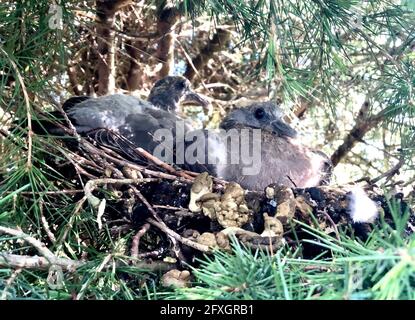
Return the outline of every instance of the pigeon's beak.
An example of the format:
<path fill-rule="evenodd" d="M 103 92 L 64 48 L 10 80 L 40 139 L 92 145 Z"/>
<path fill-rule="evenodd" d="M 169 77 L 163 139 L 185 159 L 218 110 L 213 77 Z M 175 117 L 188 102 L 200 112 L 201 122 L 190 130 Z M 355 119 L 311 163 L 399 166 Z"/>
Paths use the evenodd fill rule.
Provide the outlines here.
<path fill-rule="evenodd" d="M 275 120 L 271 122 L 271 127 L 272 131 L 280 136 L 284 136 L 294 138 L 297 136 L 297 131 L 294 129 L 292 127 L 281 120 Z"/>
<path fill-rule="evenodd" d="M 196 104 L 201 106 L 205 108 L 209 106 L 210 102 L 207 99 L 207 98 L 200 94 L 196 93 L 193 91 L 189 90 L 183 97 L 181 101 L 182 103 L 187 104 Z"/>

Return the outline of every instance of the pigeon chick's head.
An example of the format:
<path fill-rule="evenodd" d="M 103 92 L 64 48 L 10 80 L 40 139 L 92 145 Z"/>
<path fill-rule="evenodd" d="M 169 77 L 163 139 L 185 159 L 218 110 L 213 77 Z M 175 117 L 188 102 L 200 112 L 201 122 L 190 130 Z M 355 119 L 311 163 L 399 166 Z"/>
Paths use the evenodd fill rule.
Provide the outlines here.
<path fill-rule="evenodd" d="M 283 118 L 284 114 L 278 105 L 272 102 L 262 102 L 260 103 L 255 103 L 246 107 L 234 110 L 223 120 L 220 126 L 223 129 L 228 130 L 234 128 L 253 128 L 267 131 L 282 137 L 289 137 L 294 138 L 297 134 L 296 130 L 284 122 Z"/>
<path fill-rule="evenodd" d="M 206 107 L 209 105 L 209 101 L 204 97 L 202 95 L 198 94 L 191 90 L 190 82 L 185 77 L 179 76 L 169 76 L 157 81 L 154 85 L 152 89 L 148 98 L 148 101 L 157 107 L 167 111 L 173 111 L 177 110 L 179 103 L 191 103 Z"/>

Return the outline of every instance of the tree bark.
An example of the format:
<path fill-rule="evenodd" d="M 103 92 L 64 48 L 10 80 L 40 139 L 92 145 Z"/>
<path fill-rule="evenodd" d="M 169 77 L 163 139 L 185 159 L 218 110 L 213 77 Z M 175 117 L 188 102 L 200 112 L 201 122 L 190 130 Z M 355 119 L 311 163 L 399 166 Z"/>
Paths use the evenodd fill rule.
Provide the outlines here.
<path fill-rule="evenodd" d="M 132 91 L 139 89 L 143 84 L 143 74 L 142 70 L 140 66 L 137 62 L 140 56 L 140 52 L 137 48 L 143 43 L 140 41 L 126 40 L 126 50 L 130 57 L 130 65 L 127 76 L 127 90 Z"/>
<path fill-rule="evenodd" d="M 115 50 L 114 41 L 115 41 L 113 28 L 115 15 L 117 11 L 130 4 L 132 0 L 113 0 L 109 1 L 97 0 L 96 3 L 98 24 L 96 28 L 97 34 L 98 60 L 97 67 L 98 86 L 97 95 L 103 95 L 114 92 L 115 87 Z"/>
<path fill-rule="evenodd" d="M 158 34 L 160 38 L 157 49 L 156 56 L 161 62 L 162 66 L 158 74 L 160 79 L 169 75 L 174 66 L 174 48 L 175 34 L 174 27 L 179 20 L 180 16 L 179 12 L 176 8 L 170 7 L 164 7 L 159 14 L 158 18 L 157 27 Z"/>

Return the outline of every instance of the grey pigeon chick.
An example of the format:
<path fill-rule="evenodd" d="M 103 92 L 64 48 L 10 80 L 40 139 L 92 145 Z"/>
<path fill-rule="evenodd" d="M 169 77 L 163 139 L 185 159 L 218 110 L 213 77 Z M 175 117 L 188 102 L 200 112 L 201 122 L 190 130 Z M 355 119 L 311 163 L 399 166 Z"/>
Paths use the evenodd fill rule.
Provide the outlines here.
<path fill-rule="evenodd" d="M 151 91 L 147 102 L 132 96 L 120 94 L 109 95 L 95 98 L 82 96 L 68 99 L 63 105 L 63 109 L 75 127 L 78 133 L 99 137 L 101 143 L 115 147 L 115 136 L 111 136 L 112 131 L 127 139 L 136 146 L 141 147 L 150 152 L 161 142 L 152 140 L 154 133 L 159 129 L 169 129 L 175 135 L 176 122 L 183 122 L 185 131 L 192 129 L 190 125 L 177 116 L 175 112 L 180 103 L 191 103 L 206 106 L 210 103 L 202 96 L 192 91 L 190 87 L 190 83 L 186 78 L 179 76 L 168 76 L 156 82 Z M 47 128 L 48 132 L 55 134 L 63 134 L 61 128 L 52 125 Z"/>
<path fill-rule="evenodd" d="M 273 183 L 285 186 L 302 188 L 317 186 L 325 183 L 330 175 L 331 164 L 329 158 L 322 152 L 304 145 L 297 137 L 297 132 L 283 121 L 283 114 L 276 104 L 270 102 L 253 104 L 247 107 L 234 110 L 223 120 L 220 127 L 223 131 L 219 133 L 203 130 L 198 130 L 205 138 L 205 155 L 196 163 L 186 163 L 184 168 L 199 172 L 206 171 L 225 180 L 239 183 L 244 188 L 251 190 L 261 190 Z M 186 148 L 189 148 L 189 143 L 186 143 Z"/>

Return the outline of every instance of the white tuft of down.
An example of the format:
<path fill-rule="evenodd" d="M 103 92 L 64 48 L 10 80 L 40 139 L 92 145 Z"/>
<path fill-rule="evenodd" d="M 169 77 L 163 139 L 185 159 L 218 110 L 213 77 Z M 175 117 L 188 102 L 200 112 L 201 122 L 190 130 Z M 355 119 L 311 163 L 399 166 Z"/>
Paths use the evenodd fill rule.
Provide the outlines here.
<path fill-rule="evenodd" d="M 379 211 L 374 201 L 372 201 L 361 187 L 356 186 L 351 189 L 350 201 L 348 209 L 349 209 L 350 216 L 354 222 L 363 223 L 369 223 L 374 222 L 378 215 Z"/>

